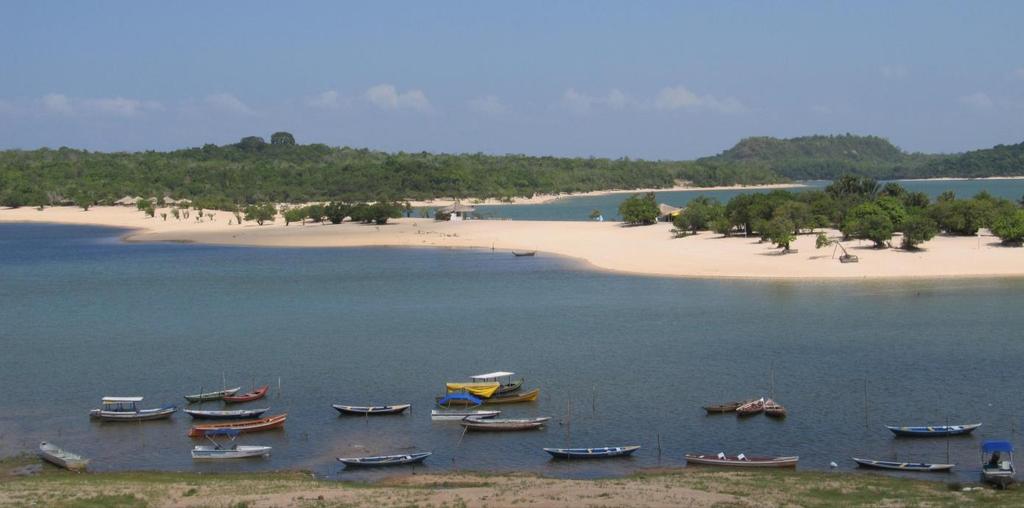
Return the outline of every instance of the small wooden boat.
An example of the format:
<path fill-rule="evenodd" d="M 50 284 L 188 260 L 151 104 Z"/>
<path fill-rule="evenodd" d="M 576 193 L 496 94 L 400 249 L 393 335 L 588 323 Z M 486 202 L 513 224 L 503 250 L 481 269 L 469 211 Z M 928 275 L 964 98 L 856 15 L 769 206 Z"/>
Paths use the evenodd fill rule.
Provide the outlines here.
<path fill-rule="evenodd" d="M 144 397 L 103 397 L 101 408 L 90 410 L 90 417 L 109 422 L 131 422 L 155 420 L 168 418 L 177 410 L 176 406 L 171 405 L 150 409 L 138 409 L 138 403 L 142 401 Z"/>
<path fill-rule="evenodd" d="M 772 399 L 766 399 L 764 405 L 764 411 L 766 416 L 779 418 L 787 416 L 787 412 L 784 406 L 783 406 Z"/>
<path fill-rule="evenodd" d="M 200 424 L 192 426 L 188 432 L 188 436 L 193 438 L 202 437 L 206 431 L 221 429 L 228 429 L 237 430 L 243 433 L 264 431 L 281 428 L 283 427 L 287 418 L 287 412 L 282 414 L 264 418 L 251 420 L 243 420 L 221 423 Z"/>
<path fill-rule="evenodd" d="M 506 394 L 517 391 L 523 386 L 524 378 L 515 380 L 511 377 L 515 375 L 515 372 L 500 371 L 472 376 L 471 379 L 475 382 L 499 382 L 499 387 L 496 393 L 498 395 Z"/>
<path fill-rule="evenodd" d="M 537 251 L 513 251 L 513 255 L 516 257 L 531 257 L 535 256 L 536 252 Z"/>
<path fill-rule="evenodd" d="M 340 414 L 359 415 L 381 415 L 398 414 L 403 412 L 407 409 L 411 407 L 411 404 L 384 405 L 382 406 L 356 406 L 336 404 L 332 405 Z"/>
<path fill-rule="evenodd" d="M 52 443 L 42 442 L 39 446 L 39 454 L 40 458 L 57 466 L 73 471 L 85 471 L 90 460 L 62 449 Z"/>
<path fill-rule="evenodd" d="M 188 402 L 193 403 L 211 401 L 224 399 L 225 397 L 232 396 L 241 390 L 241 387 L 236 387 L 234 388 L 221 390 L 217 391 L 201 393 L 190 395 L 185 395 L 184 397 Z"/>
<path fill-rule="evenodd" d="M 200 445 L 194 446 L 191 452 L 192 458 L 196 460 L 212 460 L 245 458 L 269 456 L 273 447 L 268 446 L 246 445 L 237 445 L 223 446 L 212 438 L 215 436 L 229 436 L 232 442 L 242 432 L 236 429 L 216 429 L 204 432 L 204 436 L 211 441 L 212 446 L 206 445 Z"/>
<path fill-rule="evenodd" d="M 244 394 L 238 395 L 233 395 L 225 396 L 222 400 L 226 403 L 243 403 L 257 400 L 265 397 L 269 390 L 269 385 L 264 385 Z"/>
<path fill-rule="evenodd" d="M 493 418 L 499 415 L 502 411 L 494 410 L 435 410 L 431 410 L 431 419 L 435 421 L 457 421 L 469 417 L 485 419 L 488 418 Z"/>
<path fill-rule="evenodd" d="M 555 458 L 575 459 L 580 458 L 607 458 L 628 456 L 642 447 L 636 445 L 630 446 L 607 447 L 591 448 L 543 448 L 543 450 L 551 455 Z"/>
<path fill-rule="evenodd" d="M 345 458 L 340 456 L 337 460 L 343 463 L 348 467 L 375 467 L 403 465 L 421 463 L 428 457 L 432 455 L 432 452 L 421 452 L 409 454 Z"/>
<path fill-rule="evenodd" d="M 941 464 L 900 462 L 892 461 L 865 459 L 853 457 L 850 458 L 862 467 L 883 469 L 909 471 L 922 472 L 949 472 L 956 464 Z"/>
<path fill-rule="evenodd" d="M 685 458 L 688 464 L 734 467 L 767 468 L 775 468 L 796 467 L 799 457 L 795 456 L 771 457 L 748 456 L 741 454 L 734 456 L 728 456 L 723 453 L 717 454 L 686 454 Z"/>
<path fill-rule="evenodd" d="M 543 417 L 523 419 L 501 419 L 495 418 L 491 419 L 473 418 L 472 417 L 463 419 L 461 424 L 469 430 L 486 431 L 517 431 L 538 429 L 544 425 L 551 417 Z"/>
<path fill-rule="evenodd" d="M 940 437 L 960 435 L 965 435 L 970 433 L 981 426 L 981 422 L 975 424 L 953 425 L 929 426 L 886 426 L 886 428 L 898 436 L 905 437 Z"/>
<path fill-rule="evenodd" d="M 200 410 L 184 409 L 183 411 L 195 419 L 209 419 L 220 420 L 243 419 L 255 419 L 260 417 L 263 413 L 267 412 L 271 408 L 263 408 L 259 409 L 233 410 Z"/>
<path fill-rule="evenodd" d="M 1000 488 L 1005 488 L 1015 481 L 1015 469 L 1013 463 L 1013 444 L 1007 441 L 986 441 L 981 444 L 982 477 L 985 482 L 991 483 Z"/>
<path fill-rule="evenodd" d="M 741 406 L 754 402 L 757 399 L 748 399 L 748 400 L 728 402 L 729 403 L 702 406 L 705 411 L 709 414 L 728 413 L 733 413 Z"/>
<path fill-rule="evenodd" d="M 497 392 L 501 385 L 497 382 L 447 382 L 446 387 L 447 393 L 460 392 L 468 393 L 477 397 L 485 399 L 491 397 Z"/>
<path fill-rule="evenodd" d="M 765 408 L 765 398 L 758 398 L 760 399 L 753 400 L 736 408 L 735 412 L 736 412 L 738 416 L 751 416 L 763 412 Z"/>
<path fill-rule="evenodd" d="M 526 392 L 517 394 L 505 395 L 492 397 L 483 401 L 486 405 L 495 404 L 499 404 L 518 403 L 535 401 L 538 398 L 540 391 L 539 387 Z"/>

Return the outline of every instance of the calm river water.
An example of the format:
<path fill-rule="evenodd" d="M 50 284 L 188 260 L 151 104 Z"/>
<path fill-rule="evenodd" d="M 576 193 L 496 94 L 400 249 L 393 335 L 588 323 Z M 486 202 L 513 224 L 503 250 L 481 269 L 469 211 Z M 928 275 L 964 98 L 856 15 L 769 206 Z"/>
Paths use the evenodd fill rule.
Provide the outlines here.
<path fill-rule="evenodd" d="M 339 472 L 335 456 L 433 450 L 423 470 L 529 470 L 564 476 L 616 475 L 644 466 L 682 465 L 685 451 L 800 454 L 800 468 L 825 469 L 831 460 L 850 469 L 849 455 L 945 462 L 948 453 L 963 478 L 975 478 L 979 466 L 977 448 L 982 438 L 1018 438 L 1022 415 L 1020 374 L 1024 351 L 1024 280 L 958 280 L 945 282 L 797 283 L 676 279 L 617 275 L 592 271 L 557 257 L 516 258 L 505 252 L 416 249 L 282 249 L 121 243 L 119 230 L 86 227 L 0 224 L 0 456 L 33 449 L 39 440 L 50 440 L 93 458 L 94 469 L 257 470 L 304 467 L 331 477 L 362 478 L 363 473 Z M 179 412 L 170 421 L 129 424 L 93 423 L 86 414 L 105 395 L 144 395 L 148 407 L 183 402 L 182 395 L 222 385 L 222 375 L 230 385 L 272 384 L 272 396 L 252 405 L 290 414 L 285 431 L 243 435 L 239 442 L 274 446 L 271 459 L 195 465 L 189 457 L 188 416 Z M 444 381 L 504 368 L 525 375 L 528 387 L 542 387 L 538 403 L 503 406 L 507 416 L 553 416 L 552 424 L 537 432 L 464 435 L 458 423 L 431 423 L 428 412 Z M 786 420 L 705 416 L 700 405 L 767 394 L 773 370 L 775 395 L 791 412 Z M 644 448 L 630 459 L 592 463 L 550 461 L 541 446 L 642 444 Z M 948 440 L 894 439 L 883 424 L 937 424 L 985 422 L 973 436 Z M 339 417 L 330 404 L 406 403 L 414 404 L 411 414 L 376 418 Z"/>

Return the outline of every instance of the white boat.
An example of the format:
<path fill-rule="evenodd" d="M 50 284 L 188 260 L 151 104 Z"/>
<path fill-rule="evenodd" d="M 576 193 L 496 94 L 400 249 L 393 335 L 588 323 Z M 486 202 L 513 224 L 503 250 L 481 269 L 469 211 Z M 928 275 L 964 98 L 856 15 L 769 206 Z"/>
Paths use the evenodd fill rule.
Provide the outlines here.
<path fill-rule="evenodd" d="M 101 408 L 91 410 L 89 414 L 93 418 L 105 421 L 143 421 L 169 418 L 176 410 L 176 406 L 171 405 L 150 409 L 138 409 L 138 403 L 142 401 L 144 397 L 103 397 Z"/>
<path fill-rule="evenodd" d="M 200 445 L 194 446 L 191 452 L 192 458 L 198 460 L 225 459 L 233 459 L 255 457 L 269 456 L 273 447 L 267 446 L 245 445 L 237 445 L 233 443 L 235 439 L 241 432 L 235 429 L 219 429 L 215 430 L 206 431 L 204 435 L 213 445 Z M 225 436 L 230 437 L 232 444 L 228 446 L 224 446 L 213 439 L 214 436 Z"/>
<path fill-rule="evenodd" d="M 981 448 L 982 456 L 982 476 L 983 480 L 1004 489 L 1013 483 L 1015 479 L 1015 469 L 1013 463 L 1013 445 L 1007 441 L 992 441 L 984 441 Z"/>
<path fill-rule="evenodd" d="M 63 468 L 74 471 L 84 471 L 87 467 L 89 460 L 78 455 L 64 450 L 51 443 L 43 442 L 39 446 L 39 456 L 44 460 Z"/>
<path fill-rule="evenodd" d="M 459 421 L 468 417 L 485 419 L 497 417 L 501 412 L 500 410 L 435 410 L 431 410 L 431 419 L 434 421 Z"/>

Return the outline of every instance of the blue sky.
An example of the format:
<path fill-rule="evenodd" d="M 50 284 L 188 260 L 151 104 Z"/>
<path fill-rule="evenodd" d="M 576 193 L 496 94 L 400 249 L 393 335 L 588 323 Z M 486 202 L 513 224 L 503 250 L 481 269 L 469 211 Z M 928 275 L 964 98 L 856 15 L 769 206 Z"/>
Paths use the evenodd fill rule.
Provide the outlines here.
<path fill-rule="evenodd" d="M 507 153 L 683 159 L 715 154 L 744 137 L 758 135 L 785 137 L 818 133 L 880 134 L 908 151 L 949 152 L 1024 141 L 1024 2 L 601 2 L 597 1 L 489 2 L 62 2 L 5 0 L 0 11 L 0 148 L 77 147 L 99 150 L 167 149 L 237 141 L 240 137 L 289 130 L 300 141 L 390 150 Z"/>

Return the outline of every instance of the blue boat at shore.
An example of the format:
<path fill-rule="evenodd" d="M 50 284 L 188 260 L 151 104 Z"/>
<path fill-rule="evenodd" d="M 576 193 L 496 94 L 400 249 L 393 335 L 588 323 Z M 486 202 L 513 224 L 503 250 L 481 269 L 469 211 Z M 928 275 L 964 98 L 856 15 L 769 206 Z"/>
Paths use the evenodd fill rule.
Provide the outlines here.
<path fill-rule="evenodd" d="M 930 426 L 887 426 L 885 427 L 897 436 L 906 437 L 940 437 L 961 435 L 965 435 L 970 433 L 981 426 L 981 423 L 974 424 L 952 425 Z"/>
<path fill-rule="evenodd" d="M 605 458 L 626 456 L 630 455 L 641 447 L 637 445 L 631 446 L 606 447 L 592 448 L 543 448 L 544 451 L 550 454 L 555 458 Z"/>

